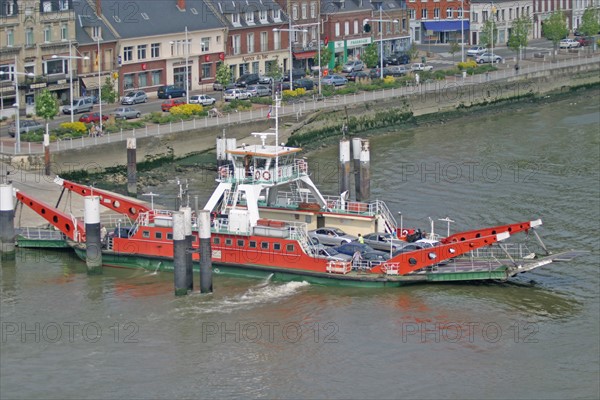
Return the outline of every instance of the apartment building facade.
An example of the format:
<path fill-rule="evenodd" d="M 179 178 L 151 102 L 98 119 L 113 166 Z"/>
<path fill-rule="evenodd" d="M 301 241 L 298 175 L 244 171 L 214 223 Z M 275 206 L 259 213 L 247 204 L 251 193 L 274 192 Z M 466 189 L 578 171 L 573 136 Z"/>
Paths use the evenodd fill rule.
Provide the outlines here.
<path fill-rule="evenodd" d="M 415 42 L 425 44 L 449 43 L 453 42 L 460 43 L 468 43 L 470 27 L 470 6 L 471 0 L 407 0 L 407 6 L 409 15 L 411 39 Z"/>
<path fill-rule="evenodd" d="M 488 19 L 493 18 L 496 26 L 496 31 L 493 39 L 494 45 L 506 45 L 510 36 L 513 21 L 523 16 L 533 17 L 532 10 L 533 5 L 531 0 L 497 0 L 492 3 L 481 0 L 472 0 L 471 7 L 471 44 L 480 44 L 480 38 L 484 25 Z M 530 38 L 534 37 L 533 29 L 530 33 Z"/>
<path fill-rule="evenodd" d="M 19 94 L 19 108 L 21 112 L 33 113 L 36 92 L 45 88 L 56 93 L 59 98 L 64 101 L 68 99 L 70 88 L 69 78 L 73 75 L 74 85 L 77 86 L 77 63 L 72 59 L 52 57 L 59 55 L 77 57 L 77 43 L 75 33 L 75 16 L 72 0 L 0 0 L 0 71 L 4 72 L 0 77 L 0 102 L 2 107 L 10 107 L 16 102 L 16 95 L 13 72 L 16 72 Z M 22 74 L 33 74 L 32 78 Z"/>

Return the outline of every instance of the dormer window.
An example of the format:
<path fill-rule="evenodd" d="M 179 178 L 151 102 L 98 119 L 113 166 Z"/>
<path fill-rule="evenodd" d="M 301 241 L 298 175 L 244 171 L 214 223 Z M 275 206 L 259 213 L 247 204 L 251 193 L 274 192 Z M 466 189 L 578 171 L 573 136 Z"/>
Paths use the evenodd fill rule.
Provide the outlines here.
<path fill-rule="evenodd" d="M 101 27 L 99 26 L 96 26 L 92 27 L 92 39 L 95 40 L 102 39 L 101 32 Z"/>
<path fill-rule="evenodd" d="M 267 10 L 261 10 L 259 15 L 260 21 L 260 22 L 264 23 L 267 22 Z"/>
<path fill-rule="evenodd" d="M 277 9 L 272 11 L 273 15 L 273 20 L 276 22 L 280 22 L 281 20 L 281 10 L 279 9 Z"/>
<path fill-rule="evenodd" d="M 232 22 L 233 25 L 235 25 L 239 26 L 240 25 L 239 14 L 237 13 L 233 13 L 235 14 L 231 14 Z"/>
<path fill-rule="evenodd" d="M 248 24 L 254 24 L 254 12 L 250 11 L 245 13 L 245 19 Z"/>

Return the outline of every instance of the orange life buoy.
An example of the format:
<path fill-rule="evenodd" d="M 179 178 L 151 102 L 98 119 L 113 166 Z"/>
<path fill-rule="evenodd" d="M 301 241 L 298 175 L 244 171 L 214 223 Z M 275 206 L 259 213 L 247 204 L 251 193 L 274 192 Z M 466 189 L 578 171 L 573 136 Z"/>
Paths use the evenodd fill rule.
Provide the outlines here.
<path fill-rule="evenodd" d="M 271 177 L 269 171 L 264 171 L 263 176 L 264 180 L 268 180 L 266 181 L 270 180 Z"/>
<path fill-rule="evenodd" d="M 306 172 L 307 168 L 307 164 L 304 160 L 300 160 L 298 164 L 299 170 L 302 172 Z"/>
<path fill-rule="evenodd" d="M 402 232 L 402 236 L 407 236 L 408 234 L 408 230 L 404 229 Z"/>
<path fill-rule="evenodd" d="M 261 174 L 261 172 L 260 171 L 256 171 L 254 175 L 255 180 L 260 180 Z"/>

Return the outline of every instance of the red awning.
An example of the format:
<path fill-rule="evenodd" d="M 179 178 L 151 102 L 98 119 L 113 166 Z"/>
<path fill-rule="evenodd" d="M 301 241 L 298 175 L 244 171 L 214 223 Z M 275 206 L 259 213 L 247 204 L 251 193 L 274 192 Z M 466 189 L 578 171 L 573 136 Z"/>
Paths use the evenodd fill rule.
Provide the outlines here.
<path fill-rule="evenodd" d="M 294 58 L 298 60 L 302 60 L 310 58 L 314 58 L 317 54 L 317 51 L 309 51 L 305 52 L 293 53 Z"/>

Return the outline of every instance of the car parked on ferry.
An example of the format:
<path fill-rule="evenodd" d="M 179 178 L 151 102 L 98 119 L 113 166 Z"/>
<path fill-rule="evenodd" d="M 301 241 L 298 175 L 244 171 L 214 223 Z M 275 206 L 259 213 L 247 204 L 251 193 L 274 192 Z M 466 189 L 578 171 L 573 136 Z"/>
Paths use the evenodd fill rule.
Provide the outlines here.
<path fill-rule="evenodd" d="M 395 237 L 388 233 L 378 232 L 374 233 L 370 233 L 363 236 L 364 243 L 370 246 L 374 249 L 389 252 L 390 250 L 394 251 L 404 246 L 408 243 Z"/>
<path fill-rule="evenodd" d="M 350 235 L 338 228 L 328 227 L 323 227 L 308 232 L 308 235 L 314 244 L 321 244 L 335 246 L 342 244 L 351 242 L 357 239 L 357 237 L 353 235 Z"/>

